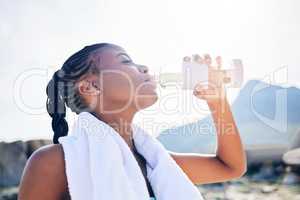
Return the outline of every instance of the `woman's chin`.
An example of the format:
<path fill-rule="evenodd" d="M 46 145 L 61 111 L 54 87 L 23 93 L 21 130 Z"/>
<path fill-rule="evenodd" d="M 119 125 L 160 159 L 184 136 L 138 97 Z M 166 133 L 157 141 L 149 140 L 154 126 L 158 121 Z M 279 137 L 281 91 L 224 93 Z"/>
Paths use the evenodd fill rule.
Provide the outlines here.
<path fill-rule="evenodd" d="M 154 92 L 151 94 L 143 95 L 143 97 L 136 99 L 136 106 L 138 110 L 141 110 L 151 106 L 158 100 L 158 96 L 156 92 Z"/>

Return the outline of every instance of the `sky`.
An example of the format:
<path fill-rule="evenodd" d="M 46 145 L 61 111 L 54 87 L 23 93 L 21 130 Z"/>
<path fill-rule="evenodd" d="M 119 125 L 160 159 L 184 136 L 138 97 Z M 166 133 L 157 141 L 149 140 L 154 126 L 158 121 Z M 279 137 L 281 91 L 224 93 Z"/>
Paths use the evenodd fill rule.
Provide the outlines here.
<path fill-rule="evenodd" d="M 35 138 L 47 138 L 51 136 L 50 119 L 45 110 L 45 87 L 54 70 L 59 69 L 65 60 L 73 53 L 87 45 L 102 42 L 108 42 L 117 44 L 123 47 L 136 62 L 146 64 L 152 72 L 173 72 L 180 71 L 181 59 L 185 55 L 209 53 L 214 57 L 221 54 L 227 62 L 236 57 L 243 60 L 245 71 L 245 81 L 252 79 L 263 79 L 267 77 L 271 82 L 288 84 L 300 86 L 300 60 L 299 56 L 300 48 L 300 1 L 296 0 L 192 0 L 188 1 L 154 0 L 150 1 L 134 0 L 123 1 L 119 0 L 89 0 L 85 1 L 65 0 L 47 0 L 43 1 L 33 0 L 0 0 L 0 88 L 3 95 L 0 99 L 0 140 L 9 140 Z"/>

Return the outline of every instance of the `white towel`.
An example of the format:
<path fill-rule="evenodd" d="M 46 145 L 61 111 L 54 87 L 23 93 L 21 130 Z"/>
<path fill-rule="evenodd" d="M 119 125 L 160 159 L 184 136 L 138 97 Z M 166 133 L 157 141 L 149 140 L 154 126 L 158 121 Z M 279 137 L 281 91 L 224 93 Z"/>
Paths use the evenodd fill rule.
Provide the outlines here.
<path fill-rule="evenodd" d="M 72 133 L 68 136 L 58 138 L 64 149 L 66 172 L 69 191 L 72 200 L 148 200 L 150 199 L 145 180 L 141 170 L 134 156 L 129 147 L 120 135 L 111 127 L 88 112 L 81 112 L 73 126 Z M 146 159 L 147 176 L 157 200 L 199 200 L 203 199 L 199 191 L 188 178 L 186 175 L 171 157 L 168 152 L 157 139 L 153 137 L 137 126 L 133 125 L 133 138 L 137 151 Z"/>

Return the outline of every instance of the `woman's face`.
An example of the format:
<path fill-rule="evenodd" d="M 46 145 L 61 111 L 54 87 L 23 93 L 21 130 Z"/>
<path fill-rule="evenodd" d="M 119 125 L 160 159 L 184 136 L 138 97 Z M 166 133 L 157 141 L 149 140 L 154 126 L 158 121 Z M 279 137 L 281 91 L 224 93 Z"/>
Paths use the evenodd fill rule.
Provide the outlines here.
<path fill-rule="evenodd" d="M 146 66 L 135 64 L 127 53 L 121 48 L 116 47 L 112 48 L 107 47 L 98 52 L 90 57 L 97 63 L 97 67 L 101 73 L 97 77 L 99 81 L 100 91 L 101 91 L 98 97 L 98 106 L 102 106 L 101 111 L 104 112 L 120 112 L 130 108 L 138 110 L 145 108 L 154 104 L 157 100 L 156 83 L 153 76 L 150 75 Z"/>

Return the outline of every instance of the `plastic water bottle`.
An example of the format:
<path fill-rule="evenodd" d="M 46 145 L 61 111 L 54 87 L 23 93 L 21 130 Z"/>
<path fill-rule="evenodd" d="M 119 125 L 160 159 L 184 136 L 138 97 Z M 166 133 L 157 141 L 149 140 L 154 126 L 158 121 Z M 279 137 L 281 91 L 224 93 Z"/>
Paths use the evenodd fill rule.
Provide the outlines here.
<path fill-rule="evenodd" d="M 164 88 L 174 87 L 178 87 L 178 86 L 184 90 L 193 90 L 197 83 L 209 83 L 209 74 L 212 73 L 216 74 L 220 80 L 220 84 L 223 83 L 228 87 L 236 88 L 240 87 L 243 83 L 243 65 L 241 59 L 232 59 L 230 69 L 221 69 L 219 65 L 219 67 L 209 67 L 206 64 L 187 61 L 183 61 L 182 68 L 181 72 L 170 72 L 160 73 L 155 76 L 156 80 L 161 87 Z"/>

